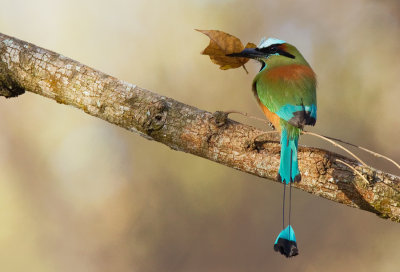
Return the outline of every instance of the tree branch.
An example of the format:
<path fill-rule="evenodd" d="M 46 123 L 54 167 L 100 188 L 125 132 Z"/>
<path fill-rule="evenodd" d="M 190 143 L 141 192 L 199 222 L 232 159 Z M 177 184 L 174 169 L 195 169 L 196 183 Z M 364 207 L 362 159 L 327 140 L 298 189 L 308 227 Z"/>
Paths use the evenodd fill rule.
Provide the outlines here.
<path fill-rule="evenodd" d="M 89 114 L 139 134 L 146 138 L 160 142 L 176 150 L 187 152 L 254 175 L 276 181 L 280 155 L 279 139 L 273 133 L 262 135 L 263 131 L 228 119 L 226 114 L 219 112 L 212 114 L 115 78 L 58 54 L 0 33 L 0 96 L 15 97 L 29 91 L 52 99 L 62 104 L 71 105 L 84 111 Z M 396 176 L 362 165 L 353 160 L 322 149 L 306 147 L 299 147 L 299 165 L 302 175 L 302 181 L 293 185 L 310 193 L 341 203 L 375 213 L 381 217 L 400 222 L 400 178 Z M 362 174 L 369 184 L 346 165 L 348 164 Z M 346 163 L 341 163 L 337 159 Z"/>

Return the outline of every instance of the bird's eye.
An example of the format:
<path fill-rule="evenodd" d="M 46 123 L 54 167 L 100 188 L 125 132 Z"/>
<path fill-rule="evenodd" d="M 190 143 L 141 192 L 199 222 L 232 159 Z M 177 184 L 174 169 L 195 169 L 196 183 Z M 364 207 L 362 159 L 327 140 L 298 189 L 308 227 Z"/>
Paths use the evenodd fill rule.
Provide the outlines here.
<path fill-rule="evenodd" d="M 277 45 L 272 45 L 268 47 L 258 48 L 254 49 L 257 51 L 259 51 L 265 53 L 269 55 L 271 54 L 275 54 L 278 53 L 279 49 Z"/>
<path fill-rule="evenodd" d="M 261 52 L 266 53 L 268 54 L 270 50 L 270 48 L 268 47 L 264 47 L 262 48 L 256 48 L 256 50 Z"/>
<path fill-rule="evenodd" d="M 276 46 L 274 46 L 270 47 L 270 50 L 269 50 L 271 54 L 273 54 L 277 53 L 278 49 Z"/>

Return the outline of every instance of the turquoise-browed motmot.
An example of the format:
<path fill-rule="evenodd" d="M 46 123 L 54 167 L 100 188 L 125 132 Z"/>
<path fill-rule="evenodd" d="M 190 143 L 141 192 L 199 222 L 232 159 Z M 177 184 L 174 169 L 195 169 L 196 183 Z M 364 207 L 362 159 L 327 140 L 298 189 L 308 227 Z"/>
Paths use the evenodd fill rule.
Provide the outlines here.
<path fill-rule="evenodd" d="M 291 182 L 300 182 L 301 178 L 298 166 L 298 158 L 297 154 L 298 146 L 298 139 L 301 131 L 305 125 L 315 125 L 317 109 L 316 102 L 316 78 L 314 73 L 310 66 L 298 50 L 292 45 L 282 40 L 272 38 L 267 39 L 263 39 L 256 48 L 246 48 L 241 52 L 228 55 L 234 57 L 244 57 L 258 60 L 262 66 L 260 71 L 253 80 L 253 92 L 264 113 L 275 129 L 281 132 L 281 149 L 280 164 L 277 179 L 283 183 L 284 187 L 283 212 L 285 211 L 285 189 L 287 184 L 289 184 L 290 190 L 290 201 L 291 199 Z M 298 251 L 297 244 L 294 232 L 290 224 L 290 202 L 289 207 L 289 224 L 285 229 L 284 214 L 283 215 L 283 229 L 278 236 L 274 245 L 274 249 L 287 257 L 298 255 Z"/>

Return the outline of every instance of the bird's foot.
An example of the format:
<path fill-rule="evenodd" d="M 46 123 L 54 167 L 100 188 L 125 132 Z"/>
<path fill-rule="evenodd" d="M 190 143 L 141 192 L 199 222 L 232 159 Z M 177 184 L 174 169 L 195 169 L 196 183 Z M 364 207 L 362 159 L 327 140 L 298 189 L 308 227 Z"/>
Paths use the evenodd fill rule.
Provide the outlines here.
<path fill-rule="evenodd" d="M 268 122 L 268 126 L 274 130 L 276 130 L 275 126 L 270 122 Z"/>

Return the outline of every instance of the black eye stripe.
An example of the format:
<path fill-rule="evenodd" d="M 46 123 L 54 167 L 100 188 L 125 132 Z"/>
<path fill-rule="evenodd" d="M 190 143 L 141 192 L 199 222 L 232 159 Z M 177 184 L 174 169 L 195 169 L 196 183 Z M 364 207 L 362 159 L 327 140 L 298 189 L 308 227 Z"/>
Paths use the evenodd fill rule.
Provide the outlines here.
<path fill-rule="evenodd" d="M 267 47 L 261 48 L 256 48 L 259 50 L 256 50 L 264 53 L 271 54 L 278 52 L 278 48 L 279 44 L 275 44 L 271 45 Z"/>
<path fill-rule="evenodd" d="M 261 48 L 256 48 L 256 52 L 257 51 L 270 55 L 278 53 L 279 55 L 286 56 L 286 57 L 294 59 L 296 57 L 291 54 L 279 48 L 280 44 L 273 44 L 267 47 Z"/>

